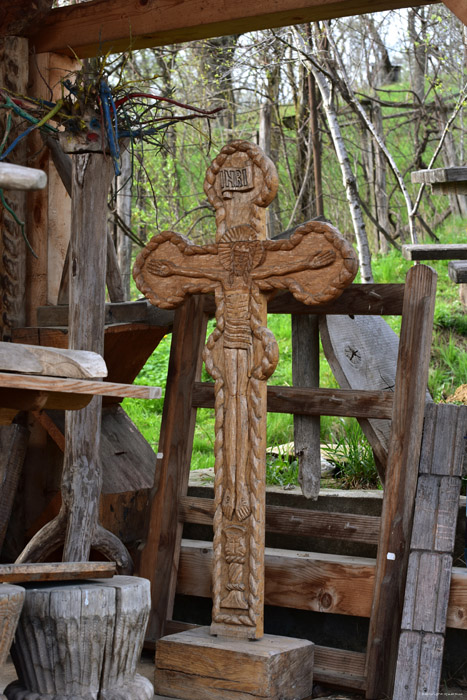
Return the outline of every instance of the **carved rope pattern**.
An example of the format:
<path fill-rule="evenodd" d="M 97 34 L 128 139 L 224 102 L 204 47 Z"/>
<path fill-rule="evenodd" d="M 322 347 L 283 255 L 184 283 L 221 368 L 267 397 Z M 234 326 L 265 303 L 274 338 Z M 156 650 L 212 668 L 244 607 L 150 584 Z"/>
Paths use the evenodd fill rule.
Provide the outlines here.
<path fill-rule="evenodd" d="M 263 152 L 259 147 L 246 141 L 236 140 L 224 146 L 207 171 L 204 183 L 204 189 L 209 201 L 215 209 L 217 233 L 219 237 L 225 232 L 225 224 L 226 212 L 223 200 L 217 193 L 215 189 L 215 183 L 218 173 L 229 156 L 237 152 L 245 152 L 256 166 L 261 170 L 264 180 L 260 193 L 251 203 L 252 213 L 248 223 L 254 228 L 257 233 L 261 233 L 263 229 L 263 223 L 259 213 L 261 208 L 266 207 L 273 199 L 277 191 L 278 183 L 277 171 L 273 163 Z"/>
<path fill-rule="evenodd" d="M 4 213 L 2 228 L 3 250 L 2 260 L 4 272 L 2 278 L 2 340 L 9 340 L 11 337 L 11 330 L 14 324 L 14 320 L 18 315 L 18 301 L 20 297 L 19 280 L 19 266 L 21 258 L 24 253 L 22 241 L 16 224 Z"/>

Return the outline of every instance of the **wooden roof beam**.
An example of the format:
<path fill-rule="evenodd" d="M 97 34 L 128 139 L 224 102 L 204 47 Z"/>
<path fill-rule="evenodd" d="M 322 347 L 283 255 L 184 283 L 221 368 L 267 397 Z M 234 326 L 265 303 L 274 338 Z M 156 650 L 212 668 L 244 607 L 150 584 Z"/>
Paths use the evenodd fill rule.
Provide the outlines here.
<path fill-rule="evenodd" d="M 233 0 L 229 2 L 209 0 L 93 0 L 91 2 L 54 9 L 42 23 L 27 33 L 36 52 L 74 53 L 82 58 L 104 54 L 108 51 L 119 52 L 131 49 L 139 49 L 287 25 L 420 5 L 434 4 L 435 0 L 298 0 L 255 0 Z"/>

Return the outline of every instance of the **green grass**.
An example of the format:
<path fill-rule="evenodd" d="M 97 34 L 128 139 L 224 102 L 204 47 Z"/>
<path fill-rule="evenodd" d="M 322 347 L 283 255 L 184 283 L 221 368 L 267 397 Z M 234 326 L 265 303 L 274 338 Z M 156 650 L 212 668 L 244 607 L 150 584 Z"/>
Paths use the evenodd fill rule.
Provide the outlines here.
<path fill-rule="evenodd" d="M 457 286 L 449 280 L 446 261 L 429 263 L 438 272 L 438 281 L 431 360 L 429 375 L 429 390 L 435 402 L 442 402 L 452 395 L 457 387 L 467 381 L 467 316 L 463 313 L 459 299 Z M 378 487 L 378 480 L 371 450 L 356 420 L 322 416 L 321 421 L 321 442 L 335 446 L 338 484 L 344 488 L 352 488 L 357 486 Z M 280 356 L 278 366 L 269 384 L 292 386 L 291 318 L 286 315 L 268 315 L 268 325 L 278 341 Z M 126 398 L 122 405 L 146 439 L 157 450 L 163 405 L 163 400 L 143 401 Z M 192 469 L 213 467 L 214 413 L 213 409 L 198 409 L 191 464 Z M 171 336 L 165 336 L 137 378 L 136 383 L 165 386 L 170 349 Z M 375 281 L 379 283 L 404 282 L 405 276 L 412 263 L 403 259 L 397 251 L 393 250 L 387 255 L 374 257 L 373 264 Z M 267 447 L 275 447 L 293 441 L 293 419 L 292 415 L 269 413 L 267 419 Z M 281 457 L 275 458 L 269 457 L 267 468 L 268 483 L 284 485 L 290 483 L 297 483 L 298 469 L 296 461 Z M 465 222 L 452 220 L 437 234 L 444 243 L 465 241 Z M 321 350 L 320 357 L 320 387 L 338 387 L 337 383 Z M 387 321 L 396 332 L 400 332 L 400 317 L 387 317 Z M 207 381 L 209 377 L 203 368 L 202 380 Z M 214 322 L 210 321 L 208 333 L 212 332 Z"/>

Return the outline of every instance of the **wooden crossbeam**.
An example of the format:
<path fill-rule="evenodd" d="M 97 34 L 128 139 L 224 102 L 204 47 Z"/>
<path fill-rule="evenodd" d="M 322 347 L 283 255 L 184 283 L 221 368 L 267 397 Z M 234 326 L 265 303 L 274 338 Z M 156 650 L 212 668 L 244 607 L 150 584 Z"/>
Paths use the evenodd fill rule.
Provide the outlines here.
<path fill-rule="evenodd" d="M 31 46 L 36 53 L 51 52 L 74 54 L 82 58 L 129 50 L 133 50 L 270 28 L 372 12 L 409 7 L 415 5 L 433 4 L 434 0 L 374 0 L 370 3 L 366 0 L 276 0 L 273 4 L 268 0 L 259 0 L 254 3 L 244 0 L 228 3 L 220 3 L 215 0 L 153 0 L 95 0 L 91 2 L 54 9 L 40 25 L 28 30 Z"/>
<path fill-rule="evenodd" d="M 403 257 L 409 260 L 414 260 L 418 261 L 425 260 L 467 260 L 467 244 L 415 244 L 411 245 L 404 245 L 402 248 Z"/>
<path fill-rule="evenodd" d="M 368 418 L 390 419 L 392 417 L 393 395 L 390 391 L 376 391 L 337 389 L 315 389 L 280 386 L 269 386 L 267 392 L 268 399 L 267 408 L 268 412 L 314 415 L 350 416 Z M 207 382 L 196 382 L 193 391 L 193 406 L 197 408 L 214 408 L 214 384 Z"/>
<path fill-rule="evenodd" d="M 266 548 L 265 565 L 265 604 L 296 609 L 366 617 L 370 616 L 375 573 L 375 559 Z M 212 542 L 183 539 L 181 549 L 177 593 L 192 596 L 211 597 Z M 447 619 L 447 626 L 467 630 L 467 572 L 466 568 L 454 567 L 452 576 Z"/>
<path fill-rule="evenodd" d="M 0 583 L 21 583 L 33 581 L 59 581 L 92 578 L 110 578 L 114 576 L 116 572 L 116 566 L 115 562 L 80 562 L 76 563 L 66 562 L 59 562 L 57 563 L 34 563 L 8 564 L 0 565 Z"/>
<path fill-rule="evenodd" d="M 292 531 L 295 535 L 343 540 L 377 545 L 378 540 L 378 533 L 380 521 L 379 516 L 371 516 L 348 513 L 344 514 L 331 512 L 311 511 L 304 509 L 266 505 L 266 528 L 268 532 L 288 534 Z M 214 513 L 214 503 L 212 499 L 192 497 L 182 497 L 179 502 L 179 521 L 184 522 L 198 524 L 212 525 Z"/>
<path fill-rule="evenodd" d="M 147 399 L 161 398 L 161 388 L 153 387 L 121 384 L 88 380 L 80 380 L 42 376 L 11 374 L 0 372 L 0 388 L 6 388 L 37 391 L 108 396 L 129 397 Z"/>

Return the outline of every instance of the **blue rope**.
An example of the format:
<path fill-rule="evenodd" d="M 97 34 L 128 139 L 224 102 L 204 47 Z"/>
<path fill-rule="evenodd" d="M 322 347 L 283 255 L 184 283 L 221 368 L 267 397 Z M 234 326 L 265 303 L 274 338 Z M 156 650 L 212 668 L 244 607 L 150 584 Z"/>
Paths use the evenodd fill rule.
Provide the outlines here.
<path fill-rule="evenodd" d="M 120 157 L 120 152 L 118 144 L 118 130 L 115 104 L 109 87 L 107 83 L 103 81 L 101 81 L 99 92 L 103 109 L 104 119 L 104 124 L 107 136 L 111 156 L 113 160 L 114 164 L 115 173 L 117 176 L 121 174 L 119 163 Z M 112 122 L 111 108 L 113 113 L 115 121 L 113 127 Z"/>
<path fill-rule="evenodd" d="M 0 160 L 2 160 L 9 155 L 9 154 L 23 138 L 24 138 L 35 128 L 35 124 L 33 124 L 24 132 L 17 137 L 15 139 L 6 150 L 0 157 Z"/>

